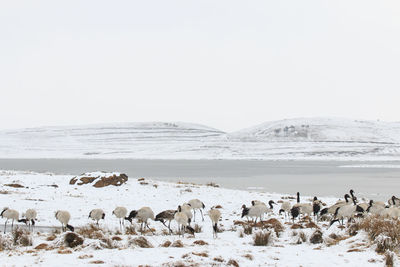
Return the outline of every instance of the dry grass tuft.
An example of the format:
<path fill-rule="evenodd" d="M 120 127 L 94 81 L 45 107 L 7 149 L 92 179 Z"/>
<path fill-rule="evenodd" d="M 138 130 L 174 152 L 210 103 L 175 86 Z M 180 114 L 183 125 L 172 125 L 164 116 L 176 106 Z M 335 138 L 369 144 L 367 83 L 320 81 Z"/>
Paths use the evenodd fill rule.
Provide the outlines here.
<path fill-rule="evenodd" d="M 196 253 L 198 252 L 192 252 L 193 255 L 203 257 L 209 257 L 208 253 L 206 252 L 202 252 Z"/>
<path fill-rule="evenodd" d="M 254 246 L 265 246 L 269 245 L 272 240 L 271 232 L 269 231 L 259 231 L 253 236 Z"/>
<path fill-rule="evenodd" d="M 215 208 L 217 209 L 221 209 L 224 208 L 220 205 L 216 205 Z"/>
<path fill-rule="evenodd" d="M 303 243 L 307 241 L 307 237 L 305 233 L 302 231 L 299 232 L 299 237 Z"/>
<path fill-rule="evenodd" d="M 12 184 L 4 184 L 4 186 L 6 186 L 16 188 L 26 188 L 20 184 L 14 183 L 10 183 Z"/>
<path fill-rule="evenodd" d="M 348 252 L 360 252 L 364 251 L 357 248 L 353 248 L 355 249 L 350 249 L 346 251 Z"/>
<path fill-rule="evenodd" d="M 303 229 L 304 227 L 300 224 L 292 224 L 291 229 Z"/>
<path fill-rule="evenodd" d="M 77 234 L 72 232 L 68 232 L 64 237 L 64 242 L 66 243 L 68 247 L 74 248 L 75 247 L 83 244 L 84 239 Z"/>
<path fill-rule="evenodd" d="M 34 249 L 40 250 L 43 249 L 47 249 L 48 248 L 48 244 L 44 243 L 40 243 L 42 244 L 37 245 Z"/>
<path fill-rule="evenodd" d="M 195 233 L 201 233 L 202 231 L 202 226 L 201 226 L 197 224 L 195 224 L 193 228 Z"/>
<path fill-rule="evenodd" d="M 128 243 L 130 246 L 133 245 L 143 248 L 153 248 L 153 246 L 145 237 L 141 236 L 133 239 L 129 239 L 128 242 Z"/>
<path fill-rule="evenodd" d="M 243 228 L 243 233 L 247 235 L 251 235 L 253 232 L 253 227 L 250 225 L 244 225 Z"/>
<path fill-rule="evenodd" d="M 15 245 L 26 246 L 32 246 L 32 239 L 29 232 L 18 227 L 12 231 L 13 240 L 13 244 Z"/>
<path fill-rule="evenodd" d="M 201 246 L 208 245 L 208 243 L 202 240 L 197 240 L 192 243 L 195 245 L 200 245 Z"/>
<path fill-rule="evenodd" d="M 59 254 L 72 254 L 72 251 L 69 249 L 60 249 L 56 252 Z"/>
<path fill-rule="evenodd" d="M 227 264 L 229 266 L 239 267 L 239 265 L 236 260 L 232 259 L 230 259 Z"/>
<path fill-rule="evenodd" d="M 174 241 L 171 245 L 171 247 L 184 247 L 184 245 L 181 240 L 178 240 Z"/>
<path fill-rule="evenodd" d="M 284 227 L 280 221 L 274 218 L 271 218 L 264 222 L 263 223 L 263 229 L 267 229 L 272 228 L 276 234 L 277 237 L 279 237 L 280 233 L 284 231 Z"/>
<path fill-rule="evenodd" d="M 320 228 L 317 224 L 313 223 L 315 222 L 310 221 L 311 222 L 306 223 L 304 227 L 307 228 L 321 229 Z"/>
<path fill-rule="evenodd" d="M 81 255 L 77 258 L 80 259 L 84 259 L 93 258 L 93 255 L 89 255 L 86 254 L 82 255 Z"/>
<path fill-rule="evenodd" d="M 224 262 L 224 259 L 220 256 L 216 257 L 214 257 L 213 260 L 219 262 Z"/>
<path fill-rule="evenodd" d="M 317 230 L 311 235 L 310 239 L 310 243 L 315 244 L 319 244 L 323 242 L 323 233 L 319 230 Z"/>
<path fill-rule="evenodd" d="M 128 235 L 137 235 L 137 233 L 135 227 L 132 225 L 125 228 L 125 234 Z"/>
<path fill-rule="evenodd" d="M 167 241 L 169 240 L 165 241 L 162 245 L 161 243 L 161 247 L 167 247 L 171 246 L 172 242 L 171 244 L 171 241 Z"/>
<path fill-rule="evenodd" d="M 113 235 L 112 240 L 117 241 L 121 241 L 122 239 L 122 238 L 118 236 L 114 236 Z"/>
<path fill-rule="evenodd" d="M 52 234 L 46 238 L 46 241 L 52 241 L 56 239 L 56 235 L 54 234 Z"/>
<path fill-rule="evenodd" d="M 104 261 L 98 260 L 94 260 L 96 261 L 91 261 L 88 263 L 93 264 L 104 264 Z"/>
<path fill-rule="evenodd" d="M 89 224 L 89 225 L 79 228 L 77 232 L 79 234 L 85 238 L 94 239 L 100 239 L 104 238 L 104 231 L 96 225 L 94 224 Z"/>
<path fill-rule="evenodd" d="M 325 242 L 327 246 L 330 246 L 338 244 L 340 241 L 345 240 L 349 238 L 349 236 L 344 236 L 338 235 L 334 233 L 333 233 L 328 236 L 330 237 L 326 239 Z"/>
<path fill-rule="evenodd" d="M 385 255 L 385 266 L 388 267 L 393 267 L 394 265 L 394 253 L 390 252 L 386 252 Z"/>
<path fill-rule="evenodd" d="M 250 254 L 246 254 L 242 256 L 246 258 L 247 258 L 247 259 L 252 261 L 253 259 L 254 261 L 254 257 Z"/>
<path fill-rule="evenodd" d="M 14 242 L 10 239 L 12 238 L 7 238 L 7 236 L 0 235 L 0 251 L 7 250 L 12 248 L 12 244 Z"/>
<path fill-rule="evenodd" d="M 384 253 L 386 251 L 393 251 L 400 248 L 400 219 L 387 219 L 376 216 L 372 216 L 366 218 L 359 222 L 352 224 L 349 230 L 349 235 L 360 230 L 364 230 L 367 234 L 372 243 L 376 244 L 376 252 L 380 253 Z"/>

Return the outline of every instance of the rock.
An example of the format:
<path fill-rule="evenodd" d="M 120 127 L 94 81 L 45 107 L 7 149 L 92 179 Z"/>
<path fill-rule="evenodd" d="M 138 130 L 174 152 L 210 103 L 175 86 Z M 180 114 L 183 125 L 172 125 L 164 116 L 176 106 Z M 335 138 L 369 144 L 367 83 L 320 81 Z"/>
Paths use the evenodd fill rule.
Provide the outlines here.
<path fill-rule="evenodd" d="M 310 239 L 310 243 L 314 244 L 318 244 L 323 242 L 323 238 L 322 237 L 323 235 L 321 231 L 320 230 L 316 230 L 311 236 Z"/>
<path fill-rule="evenodd" d="M 129 177 L 125 174 L 113 173 L 85 173 L 80 176 L 74 177 L 70 180 L 69 184 L 72 185 L 78 185 L 93 184 L 94 187 L 99 188 L 105 187 L 110 185 L 119 186 L 127 182 L 128 178 Z"/>

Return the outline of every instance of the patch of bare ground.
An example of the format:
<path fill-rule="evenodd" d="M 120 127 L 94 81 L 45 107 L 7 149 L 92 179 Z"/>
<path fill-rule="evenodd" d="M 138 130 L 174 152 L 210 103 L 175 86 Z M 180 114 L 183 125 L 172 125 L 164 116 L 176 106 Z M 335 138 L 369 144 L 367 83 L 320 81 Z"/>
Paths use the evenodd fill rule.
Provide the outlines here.
<path fill-rule="evenodd" d="M 219 185 L 213 182 L 209 182 L 211 183 L 207 183 L 206 186 L 214 187 L 218 187 L 216 188 L 221 187 Z"/>
<path fill-rule="evenodd" d="M 15 183 L 10 183 L 12 184 L 4 184 L 4 186 L 6 186 L 16 188 L 25 188 L 23 185 Z"/>
<path fill-rule="evenodd" d="M 203 257 L 209 257 L 208 253 L 206 252 L 192 252 L 193 255 Z"/>
<path fill-rule="evenodd" d="M 120 241 L 123 239 L 121 237 L 117 236 L 113 236 L 111 239 L 115 241 Z"/>
<path fill-rule="evenodd" d="M 197 240 L 193 242 L 193 245 L 200 245 L 201 246 L 208 245 L 208 243 L 202 240 Z"/>
<path fill-rule="evenodd" d="M 93 255 L 83 254 L 85 255 L 81 255 L 77 258 L 80 259 L 86 259 L 93 258 Z"/>
<path fill-rule="evenodd" d="M 213 260 L 217 262 L 222 262 L 220 263 L 224 262 L 224 260 L 221 256 L 217 256 L 219 257 L 214 257 Z"/>
<path fill-rule="evenodd" d="M 245 258 L 247 258 L 247 259 L 252 261 L 253 259 L 254 261 L 254 257 L 250 254 L 246 254 L 242 256 Z"/>
<path fill-rule="evenodd" d="M 95 261 L 91 261 L 88 263 L 93 264 L 103 264 L 106 262 L 99 260 L 93 260 Z"/>
<path fill-rule="evenodd" d="M 346 251 L 349 252 L 361 252 L 365 250 L 361 250 L 357 248 L 353 248 L 355 249 L 350 249 Z"/>
<path fill-rule="evenodd" d="M 72 254 L 72 251 L 69 249 L 60 249 L 56 252 L 59 254 Z"/>

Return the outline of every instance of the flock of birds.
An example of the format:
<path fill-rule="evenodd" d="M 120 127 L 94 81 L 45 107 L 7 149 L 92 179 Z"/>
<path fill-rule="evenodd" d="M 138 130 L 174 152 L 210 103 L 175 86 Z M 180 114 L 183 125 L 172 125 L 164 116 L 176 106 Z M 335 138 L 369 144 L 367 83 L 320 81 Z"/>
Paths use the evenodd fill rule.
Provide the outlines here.
<path fill-rule="evenodd" d="M 354 194 L 354 190 L 350 190 L 349 193 L 344 195 L 344 200 L 339 200 L 334 204 L 328 207 L 323 208 L 322 202 L 315 196 L 312 202 L 300 202 L 300 192 L 297 192 L 297 202 L 293 206 L 290 201 L 282 201 L 278 214 L 284 213 L 285 218 L 291 218 L 293 223 L 302 216 L 313 217 L 317 221 L 327 217 L 330 221 L 330 226 L 336 222 L 340 222 L 344 225 L 344 218 L 351 222 L 356 217 L 361 217 L 367 214 L 377 215 L 385 217 L 396 218 L 400 218 L 400 199 L 394 196 L 389 199 L 387 203 L 371 200 L 368 202 L 359 203 L 356 196 Z M 196 210 L 200 211 L 203 222 L 204 220 L 203 211 L 205 207 L 204 203 L 198 199 L 193 199 L 179 206 L 176 210 L 165 210 L 154 216 L 154 213 L 150 207 L 143 207 L 137 210 L 133 210 L 128 214 L 128 210 L 124 207 L 116 207 L 111 214 L 119 219 L 120 229 L 125 225 L 125 219 L 131 223 L 135 218 L 140 224 L 140 230 L 146 227 L 153 232 L 148 223 L 149 220 L 160 221 L 172 235 L 171 222 L 174 221 L 178 224 L 178 233 L 183 236 L 186 231 L 194 235 L 195 230 L 190 224 L 193 218 L 195 222 Z M 278 204 L 271 200 L 267 204 L 258 200 L 253 200 L 250 207 L 243 204 L 241 218 L 246 217 L 256 223 L 258 218 L 262 224 L 264 215 L 273 213 L 273 205 Z M 4 208 L 0 216 L 6 219 L 4 227 L 5 234 L 8 220 L 12 220 L 12 224 L 11 229 L 13 229 L 14 221 L 25 223 L 29 229 L 33 228 L 37 219 L 37 212 L 33 209 L 29 209 L 22 215 L 22 219 L 19 218 L 19 212 L 8 208 Z M 61 223 L 63 232 L 67 230 L 74 231 L 74 227 L 69 224 L 71 216 L 69 212 L 64 210 L 58 210 L 55 214 L 55 218 Z M 213 231 L 213 237 L 217 238 L 218 228 L 218 222 L 221 218 L 221 213 L 216 207 L 212 207 L 207 213 L 211 220 Z M 88 218 L 93 219 L 98 226 L 100 220 L 105 218 L 105 212 L 101 209 L 93 209 L 89 214 Z"/>
<path fill-rule="evenodd" d="M 196 210 L 199 210 L 204 222 L 203 210 L 205 207 L 204 203 L 198 199 L 193 199 L 188 202 L 178 206 L 177 210 L 166 210 L 154 216 L 153 210 L 149 207 L 143 207 L 137 210 L 133 210 L 128 214 L 128 210 L 124 207 L 116 207 L 111 214 L 119 219 L 120 229 L 125 225 L 125 220 L 129 221 L 131 224 L 134 218 L 140 223 L 140 230 L 141 232 L 145 226 L 152 232 L 154 231 L 149 227 L 148 222 L 150 220 L 158 221 L 168 228 L 171 234 L 173 232 L 171 228 L 171 221 L 176 221 L 178 225 L 178 234 L 183 235 L 187 231 L 194 235 L 195 230 L 190 225 L 193 218 L 195 221 Z M 1 212 L 0 216 L 6 219 L 4 226 L 4 233 L 6 233 L 7 224 L 10 219 L 12 222 L 11 229 L 12 231 L 15 221 L 27 224 L 29 230 L 34 227 L 37 216 L 37 212 L 33 209 L 29 209 L 24 213 L 22 215 L 23 219 L 20 219 L 18 211 L 6 207 Z M 70 222 L 71 216 L 69 212 L 65 210 L 59 210 L 55 213 L 55 217 L 61 224 L 62 231 L 71 230 L 69 231 L 74 231 L 74 227 L 68 223 Z M 208 214 L 212 222 L 214 237 L 217 237 L 218 230 L 217 225 L 221 217 L 221 212 L 213 206 L 209 211 Z M 101 209 L 92 209 L 87 217 L 97 222 L 96 223 L 98 226 L 100 219 L 105 219 L 105 212 Z M 166 224 L 168 221 L 168 227 Z"/>

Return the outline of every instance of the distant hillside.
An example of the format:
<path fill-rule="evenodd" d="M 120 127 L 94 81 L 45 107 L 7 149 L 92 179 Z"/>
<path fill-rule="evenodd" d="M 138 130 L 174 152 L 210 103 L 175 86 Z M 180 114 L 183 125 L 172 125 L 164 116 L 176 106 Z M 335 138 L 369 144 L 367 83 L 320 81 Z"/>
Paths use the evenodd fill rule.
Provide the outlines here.
<path fill-rule="evenodd" d="M 400 160 L 400 123 L 393 123 L 374 121 L 366 121 L 330 118 L 304 118 L 300 119 L 291 119 L 269 122 L 236 132 L 228 133 L 202 125 L 177 122 L 126 123 L 55 127 L 43 127 L 0 131 L 0 158 L 130 158 L 153 159 L 299 159 L 378 160 Z"/>
<path fill-rule="evenodd" d="M 303 141 L 326 142 L 359 142 L 400 143 L 400 123 L 391 123 L 375 121 L 369 121 L 329 118 L 299 118 L 297 119 L 289 119 L 264 123 L 259 125 L 230 134 L 230 138 L 240 139 L 266 141 Z"/>

